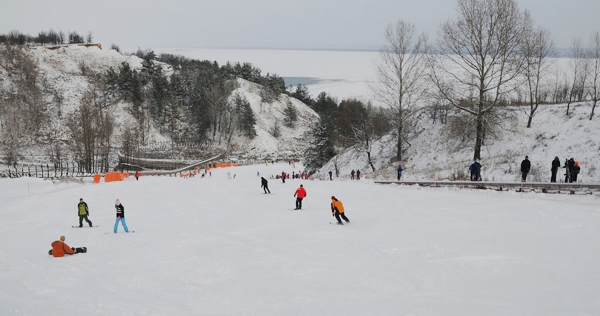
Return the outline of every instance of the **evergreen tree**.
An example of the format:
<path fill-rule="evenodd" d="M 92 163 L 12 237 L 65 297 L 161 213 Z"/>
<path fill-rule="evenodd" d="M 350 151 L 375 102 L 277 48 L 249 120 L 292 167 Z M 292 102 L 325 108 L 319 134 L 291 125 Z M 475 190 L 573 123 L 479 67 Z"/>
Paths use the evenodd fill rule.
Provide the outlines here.
<path fill-rule="evenodd" d="M 288 127 L 292 127 L 295 122 L 297 121 L 298 117 L 296 108 L 295 108 L 291 102 L 292 101 L 288 101 L 287 105 L 284 111 L 285 118 L 284 119 L 285 125 Z"/>
<path fill-rule="evenodd" d="M 312 134 L 304 154 L 304 166 L 310 175 L 336 155 L 332 140 L 333 126 L 325 119 L 322 118 L 312 129 Z"/>
<path fill-rule="evenodd" d="M 243 135 L 251 139 L 257 136 L 257 134 L 254 125 L 256 124 L 256 120 L 254 114 L 248 101 L 244 98 L 238 95 L 237 94 L 235 101 L 240 118 L 239 121 L 239 128 Z"/>

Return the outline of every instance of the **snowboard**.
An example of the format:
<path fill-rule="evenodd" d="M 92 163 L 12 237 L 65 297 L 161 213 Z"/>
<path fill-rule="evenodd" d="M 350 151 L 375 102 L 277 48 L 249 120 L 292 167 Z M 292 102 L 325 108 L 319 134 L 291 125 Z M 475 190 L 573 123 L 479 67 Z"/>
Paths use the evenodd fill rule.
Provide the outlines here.
<path fill-rule="evenodd" d="M 72 228 L 88 228 L 99 227 L 99 225 L 95 225 L 91 227 L 89 225 L 85 225 L 81 227 L 77 226 L 72 226 Z"/>
<path fill-rule="evenodd" d="M 81 253 L 86 253 L 87 251 L 87 247 L 76 247 L 72 248 L 74 252 L 74 254 Z M 52 249 L 47 252 L 49 253 L 47 254 L 52 255 Z"/>

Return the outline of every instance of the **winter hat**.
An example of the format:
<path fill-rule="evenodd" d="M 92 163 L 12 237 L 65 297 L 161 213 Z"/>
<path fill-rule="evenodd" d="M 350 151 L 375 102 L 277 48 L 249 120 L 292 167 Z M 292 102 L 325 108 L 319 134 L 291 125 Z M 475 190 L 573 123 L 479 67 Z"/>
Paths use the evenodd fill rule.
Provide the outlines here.
<path fill-rule="evenodd" d="M 60 241 L 64 241 L 65 240 L 65 236 L 61 236 L 60 239 Z"/>
<path fill-rule="evenodd" d="M 121 200 L 117 199 L 116 198 L 115 205 L 120 205 L 120 201 Z"/>
<path fill-rule="evenodd" d="M 331 196 L 331 199 L 336 199 L 335 196 Z"/>

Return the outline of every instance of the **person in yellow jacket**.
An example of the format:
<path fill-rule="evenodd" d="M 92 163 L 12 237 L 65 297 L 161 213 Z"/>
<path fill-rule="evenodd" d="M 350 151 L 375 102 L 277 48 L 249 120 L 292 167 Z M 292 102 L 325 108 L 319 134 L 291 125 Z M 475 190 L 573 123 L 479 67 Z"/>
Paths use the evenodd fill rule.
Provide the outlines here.
<path fill-rule="evenodd" d="M 342 202 L 338 200 L 335 196 L 331 196 L 331 204 L 332 216 L 335 216 L 338 222 L 338 225 L 343 225 L 343 223 L 340 218 L 340 217 L 346 221 L 346 223 L 350 223 L 349 219 L 345 216 L 344 212 L 344 208 Z"/>

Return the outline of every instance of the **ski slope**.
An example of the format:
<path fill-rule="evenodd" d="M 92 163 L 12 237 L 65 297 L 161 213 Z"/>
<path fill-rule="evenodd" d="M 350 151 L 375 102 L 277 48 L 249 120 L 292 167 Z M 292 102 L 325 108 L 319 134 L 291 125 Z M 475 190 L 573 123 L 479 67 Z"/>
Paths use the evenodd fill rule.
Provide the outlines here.
<path fill-rule="evenodd" d="M 445 315 L 600 315 L 600 215 L 597 197 L 381 185 L 366 181 L 337 180 L 331 181 L 287 180 L 285 184 L 270 178 L 271 174 L 298 172 L 300 165 L 272 164 L 213 170 L 210 178 L 144 177 L 117 182 L 95 184 L 55 183 L 38 179 L 0 179 L 0 268 L 0 315 Z M 47 255 L 51 242 L 63 235 L 71 247 L 86 246 L 89 252 L 57 259 Z M 127 224 L 134 234 L 112 233 L 115 218 L 114 201 L 118 198 L 125 207 Z M 342 201 L 351 225 L 336 226 L 328 206 L 332 194 Z M 78 223 L 76 206 L 81 196 L 89 204 L 91 220 L 98 228 L 70 228 Z M 308 192 L 301 211 L 294 211 L 294 191 L 302 183 Z M 270 194 L 263 194 L 257 172 L 269 180 Z M 227 180 L 227 171 L 236 178 Z"/>

